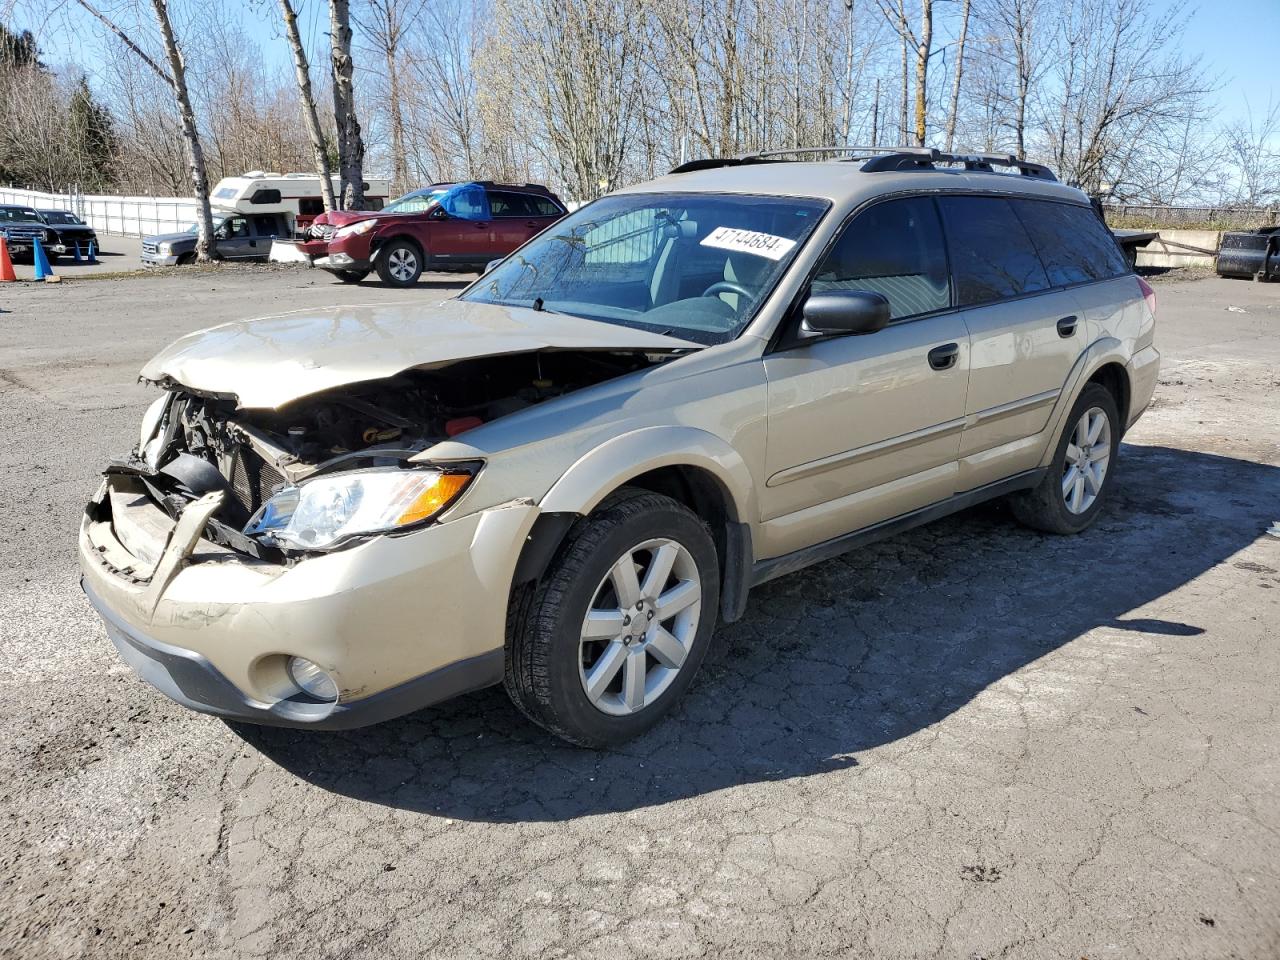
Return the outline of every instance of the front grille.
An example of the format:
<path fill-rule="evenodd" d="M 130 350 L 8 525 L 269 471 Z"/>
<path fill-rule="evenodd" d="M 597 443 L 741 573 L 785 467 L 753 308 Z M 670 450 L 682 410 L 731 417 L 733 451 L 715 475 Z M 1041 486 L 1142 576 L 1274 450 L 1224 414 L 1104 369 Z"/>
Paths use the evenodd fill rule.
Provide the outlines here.
<path fill-rule="evenodd" d="M 309 230 L 309 235 L 313 238 L 323 239 L 327 241 L 332 239 L 337 229 L 331 225 L 319 224 L 313 224 Z"/>
<path fill-rule="evenodd" d="M 228 477 L 233 497 L 247 515 L 251 515 L 287 482 L 285 476 L 272 465 L 244 446 L 239 446 L 233 455 L 230 464 Z"/>
<path fill-rule="evenodd" d="M 142 249 L 144 253 L 152 255 L 156 254 L 159 246 L 153 242 L 146 242 L 144 241 L 142 245 Z"/>
<path fill-rule="evenodd" d="M 11 240 L 16 239 L 21 239 L 28 240 L 37 239 L 43 242 L 45 238 L 45 230 L 38 228 L 33 228 L 16 226 L 14 227 L 6 227 L 3 231 L 7 239 Z"/>

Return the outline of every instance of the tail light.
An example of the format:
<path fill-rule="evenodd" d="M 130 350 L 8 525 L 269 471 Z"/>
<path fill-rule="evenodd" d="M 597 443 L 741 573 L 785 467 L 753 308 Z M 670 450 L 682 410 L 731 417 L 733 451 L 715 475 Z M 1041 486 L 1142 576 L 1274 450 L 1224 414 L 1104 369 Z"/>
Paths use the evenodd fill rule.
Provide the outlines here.
<path fill-rule="evenodd" d="M 1156 315 L 1157 298 L 1156 293 L 1152 286 L 1142 277 L 1138 277 L 1138 282 L 1145 301 L 1153 317 Z"/>

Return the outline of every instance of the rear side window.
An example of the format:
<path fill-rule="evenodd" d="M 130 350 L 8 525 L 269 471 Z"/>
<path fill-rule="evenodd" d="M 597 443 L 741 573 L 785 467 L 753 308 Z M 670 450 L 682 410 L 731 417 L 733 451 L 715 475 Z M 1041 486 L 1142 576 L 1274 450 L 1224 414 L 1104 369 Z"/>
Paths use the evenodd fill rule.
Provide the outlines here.
<path fill-rule="evenodd" d="M 556 203 L 548 198 L 532 195 L 527 195 L 528 200 L 537 217 L 560 217 L 564 212 Z"/>
<path fill-rule="evenodd" d="M 1052 285 L 1059 286 L 1111 278 L 1129 273 L 1129 268 L 1114 239 L 1092 208 L 1048 201 L 1019 199 L 1011 201 L 1034 242 Z"/>
<path fill-rule="evenodd" d="M 810 289 L 816 292 L 864 290 L 882 294 L 889 300 L 891 320 L 909 317 L 947 308 L 950 304 L 946 253 L 936 209 L 929 198 L 907 198 L 879 203 L 859 214 L 851 221 L 818 268 Z"/>
<path fill-rule="evenodd" d="M 1051 284 L 1030 237 L 1006 199 L 997 197 L 946 196 L 938 198 L 946 226 L 952 269 L 956 284 L 958 306 L 968 306 L 986 303 L 1047 289 Z"/>

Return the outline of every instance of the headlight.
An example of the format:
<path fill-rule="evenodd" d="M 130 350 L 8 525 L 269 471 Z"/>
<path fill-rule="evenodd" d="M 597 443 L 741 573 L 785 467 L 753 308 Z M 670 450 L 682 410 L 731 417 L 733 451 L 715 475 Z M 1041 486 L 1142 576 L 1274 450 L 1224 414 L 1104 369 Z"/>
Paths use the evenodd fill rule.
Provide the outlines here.
<path fill-rule="evenodd" d="M 172 244 L 165 242 L 159 243 L 158 250 L 159 254 L 165 256 L 171 255 L 172 251 Z"/>
<path fill-rule="evenodd" d="M 357 222 L 340 228 L 335 232 L 334 237 L 339 238 L 356 235 L 362 235 L 372 230 L 378 221 L 376 218 Z"/>
<path fill-rule="evenodd" d="M 154 470 L 158 460 L 162 438 L 158 436 L 160 425 L 173 394 L 165 393 L 150 404 L 145 412 L 140 427 L 138 453 Z"/>
<path fill-rule="evenodd" d="M 282 489 L 255 513 L 243 532 L 268 544 L 323 550 L 351 537 L 387 532 L 429 521 L 457 499 L 475 474 L 468 472 L 444 472 L 438 469 L 379 468 L 322 476 Z"/>

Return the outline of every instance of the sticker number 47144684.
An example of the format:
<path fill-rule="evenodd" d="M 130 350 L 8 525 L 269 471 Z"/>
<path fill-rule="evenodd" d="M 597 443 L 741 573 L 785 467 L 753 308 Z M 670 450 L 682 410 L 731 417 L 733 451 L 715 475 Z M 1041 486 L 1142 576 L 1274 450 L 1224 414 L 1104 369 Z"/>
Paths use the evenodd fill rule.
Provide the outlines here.
<path fill-rule="evenodd" d="M 727 227 L 718 227 L 700 242 L 701 245 L 756 255 L 777 261 L 785 256 L 796 244 L 794 240 L 765 233 Z"/>

